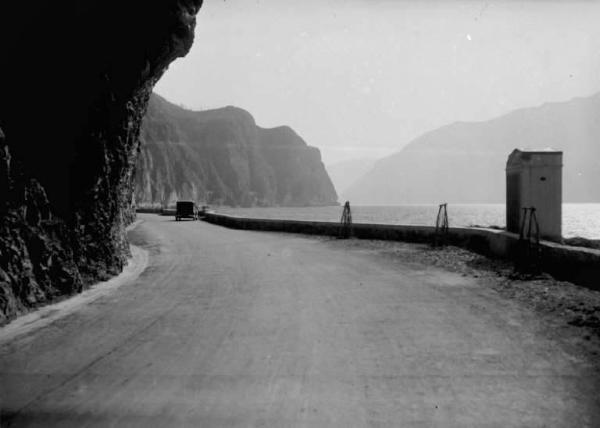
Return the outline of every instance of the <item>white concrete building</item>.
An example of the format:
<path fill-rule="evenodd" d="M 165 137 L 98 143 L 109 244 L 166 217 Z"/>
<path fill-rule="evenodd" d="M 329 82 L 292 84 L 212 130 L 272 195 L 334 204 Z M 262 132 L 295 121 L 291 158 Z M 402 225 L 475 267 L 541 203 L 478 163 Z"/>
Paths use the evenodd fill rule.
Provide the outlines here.
<path fill-rule="evenodd" d="M 515 149 L 508 158 L 506 169 L 507 186 L 506 191 L 506 211 L 507 231 L 519 233 L 523 215 L 523 208 L 535 207 L 540 230 L 540 236 L 545 239 L 560 241 L 562 237 L 562 163 L 563 153 L 552 149 L 536 150 L 523 150 Z"/>

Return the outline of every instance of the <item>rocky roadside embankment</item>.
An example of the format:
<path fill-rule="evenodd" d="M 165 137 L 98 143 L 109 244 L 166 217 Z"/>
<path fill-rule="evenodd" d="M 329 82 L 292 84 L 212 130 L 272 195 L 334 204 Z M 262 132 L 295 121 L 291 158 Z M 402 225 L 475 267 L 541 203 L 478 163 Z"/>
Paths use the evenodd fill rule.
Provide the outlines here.
<path fill-rule="evenodd" d="M 92 0 L 84 2 L 73 0 L 54 2 L 36 0 L 28 2 L 0 2 L 0 50 L 4 66 L 0 68 L 0 229 L 0 325 L 35 307 L 80 292 L 87 287 L 121 272 L 130 253 L 124 230 L 134 217 L 132 200 L 135 164 L 140 146 L 140 126 L 153 87 L 172 61 L 187 54 L 194 39 L 195 16 L 201 6 L 202 0 L 167 0 L 156 2 L 133 0 L 125 2 Z"/>

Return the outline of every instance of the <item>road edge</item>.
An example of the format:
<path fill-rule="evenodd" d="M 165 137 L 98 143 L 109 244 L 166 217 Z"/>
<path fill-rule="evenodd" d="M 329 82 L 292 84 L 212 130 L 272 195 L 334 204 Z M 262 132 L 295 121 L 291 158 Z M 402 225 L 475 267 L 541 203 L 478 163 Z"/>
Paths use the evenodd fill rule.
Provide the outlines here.
<path fill-rule="evenodd" d="M 0 328 L 0 344 L 4 344 L 18 337 L 32 332 L 47 326 L 59 319 L 69 315 L 78 310 L 83 306 L 89 304 L 98 299 L 109 294 L 121 286 L 135 281 L 148 266 L 149 258 L 149 252 L 143 248 L 130 244 L 131 257 L 121 273 L 106 281 L 95 284 L 81 293 L 71 296 L 64 300 L 46 305 L 38 309 L 18 317 Z M 139 220 L 127 227 L 128 232 L 144 221 Z"/>

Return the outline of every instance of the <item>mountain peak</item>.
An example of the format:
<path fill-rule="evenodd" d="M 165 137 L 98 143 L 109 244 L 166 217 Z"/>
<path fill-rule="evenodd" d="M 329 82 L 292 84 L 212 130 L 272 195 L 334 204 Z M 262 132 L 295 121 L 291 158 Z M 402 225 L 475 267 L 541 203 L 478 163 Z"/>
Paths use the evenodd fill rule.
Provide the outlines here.
<path fill-rule="evenodd" d="M 436 203 L 443 200 L 466 203 L 504 202 L 505 188 L 505 176 L 504 167 L 509 154 L 516 148 L 550 149 L 564 152 L 563 185 L 565 202 L 600 202 L 600 189 L 597 185 L 600 179 L 600 122 L 597 115 L 600 110 L 600 93 L 587 97 L 575 98 L 569 101 L 548 103 L 535 107 L 520 109 L 487 121 L 477 122 L 456 122 L 428 132 L 410 142 L 404 149 L 377 162 L 372 170 L 362 177 L 344 193 L 344 197 L 361 204 Z"/>

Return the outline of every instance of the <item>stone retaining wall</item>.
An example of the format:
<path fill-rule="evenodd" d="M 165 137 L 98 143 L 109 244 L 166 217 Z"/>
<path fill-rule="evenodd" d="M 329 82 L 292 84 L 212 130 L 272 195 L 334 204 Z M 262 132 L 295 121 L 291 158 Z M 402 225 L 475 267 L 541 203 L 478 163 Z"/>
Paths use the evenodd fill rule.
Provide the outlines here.
<path fill-rule="evenodd" d="M 542 240 L 541 247 L 541 268 L 559 279 L 568 280 L 587 287 L 600 290 L 600 251 L 585 248 L 562 245 Z M 515 260 L 520 252 L 518 235 L 500 230 L 476 228 L 450 228 L 445 243 L 465 248 L 486 256 Z M 296 233 L 335 236 L 340 235 L 340 224 L 332 222 L 263 219 L 246 218 L 208 212 L 204 220 L 210 223 L 236 229 Z M 434 243 L 436 239 L 435 227 L 425 226 L 370 224 L 353 224 L 352 234 L 355 238 L 399 241 L 421 243 Z"/>

